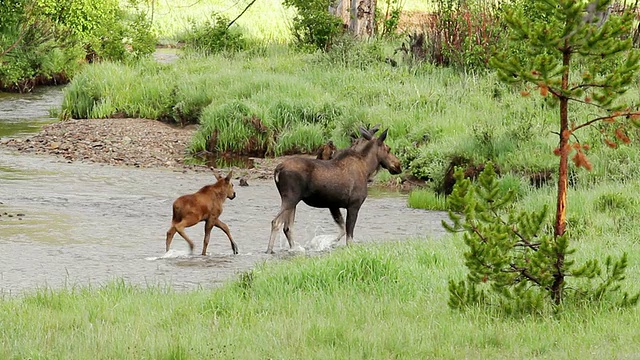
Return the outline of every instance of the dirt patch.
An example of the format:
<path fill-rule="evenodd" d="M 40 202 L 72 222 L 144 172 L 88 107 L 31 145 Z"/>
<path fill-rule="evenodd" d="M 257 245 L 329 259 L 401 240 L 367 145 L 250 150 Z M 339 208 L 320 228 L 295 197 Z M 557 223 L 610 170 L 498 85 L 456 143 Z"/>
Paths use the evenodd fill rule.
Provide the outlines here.
<path fill-rule="evenodd" d="M 42 130 L 34 136 L 4 139 L 0 140 L 0 145 L 9 147 L 23 153 L 54 155 L 70 162 L 78 161 L 83 162 L 101 163 L 118 166 L 131 166 L 145 168 L 166 168 L 184 172 L 194 171 L 198 172 L 211 171 L 208 166 L 187 164 L 185 160 L 188 156 L 187 148 L 196 130 L 195 125 L 182 128 L 171 126 L 155 120 L 123 118 L 125 119 L 96 119 L 63 121 L 43 126 Z M 249 179 L 270 178 L 275 167 L 282 159 L 267 159 L 257 158 L 253 161 L 254 167 L 250 169 L 231 167 L 237 177 Z"/>

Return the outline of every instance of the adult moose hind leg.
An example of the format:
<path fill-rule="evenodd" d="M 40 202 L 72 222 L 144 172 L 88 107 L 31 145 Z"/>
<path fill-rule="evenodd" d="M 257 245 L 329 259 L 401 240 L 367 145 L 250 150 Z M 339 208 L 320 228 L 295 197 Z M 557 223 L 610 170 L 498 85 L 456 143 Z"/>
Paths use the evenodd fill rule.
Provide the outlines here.
<path fill-rule="evenodd" d="M 277 234 L 281 227 L 284 227 L 285 221 L 289 219 L 290 213 L 293 209 L 287 207 L 283 204 L 280 211 L 272 221 L 271 224 L 271 232 L 268 247 L 266 253 L 269 254 L 274 254 L 273 248 Z"/>
<path fill-rule="evenodd" d="M 330 208 L 331 216 L 332 214 L 333 219 L 338 226 L 339 228 L 339 232 L 334 242 L 336 245 L 345 234 L 345 224 L 344 219 L 341 212 L 339 208 Z"/>
<path fill-rule="evenodd" d="M 353 242 L 353 235 L 355 226 L 360 208 L 361 204 L 347 208 L 346 229 L 346 244 L 349 245 Z"/>
<path fill-rule="evenodd" d="M 290 247 L 290 249 L 292 249 L 296 246 L 295 240 L 293 236 L 293 229 L 292 229 L 295 218 L 296 208 L 294 207 L 291 211 L 290 209 L 289 215 L 285 218 L 283 227 L 283 231 L 286 237 Z"/>

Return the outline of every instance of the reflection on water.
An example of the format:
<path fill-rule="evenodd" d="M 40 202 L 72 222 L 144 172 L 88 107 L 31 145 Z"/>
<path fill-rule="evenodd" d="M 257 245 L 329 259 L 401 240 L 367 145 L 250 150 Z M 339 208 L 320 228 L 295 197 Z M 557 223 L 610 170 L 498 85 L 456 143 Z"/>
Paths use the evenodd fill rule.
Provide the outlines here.
<path fill-rule="evenodd" d="M 51 115 L 51 112 L 58 110 L 62 101 L 63 93 L 63 86 L 55 87 L 43 87 L 37 88 L 31 93 L 24 94 L 4 93 L 0 92 L 0 138 L 35 132 L 39 130 L 42 125 L 56 121 Z"/>

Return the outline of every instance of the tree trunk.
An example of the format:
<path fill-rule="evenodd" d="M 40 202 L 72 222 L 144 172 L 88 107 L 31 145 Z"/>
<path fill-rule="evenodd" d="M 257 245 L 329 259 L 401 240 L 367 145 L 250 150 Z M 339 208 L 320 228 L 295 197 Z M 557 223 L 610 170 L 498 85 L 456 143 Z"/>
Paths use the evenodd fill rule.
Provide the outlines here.
<path fill-rule="evenodd" d="M 570 151 L 569 141 L 571 134 L 569 127 L 568 116 L 568 98 L 563 95 L 559 97 L 560 105 L 560 119 L 559 152 L 560 158 L 558 184 L 556 216 L 554 230 L 554 236 L 556 239 L 565 233 L 566 223 L 566 211 L 568 180 L 568 159 Z M 564 279 L 564 260 L 565 254 L 557 252 L 556 255 L 554 281 L 551 287 L 552 295 L 555 304 L 562 303 Z M 563 64 L 565 68 L 562 78 L 562 90 L 567 90 L 569 85 L 569 66 L 571 54 L 571 50 L 566 40 L 563 52 Z"/>
<path fill-rule="evenodd" d="M 343 24 L 344 29 L 349 27 L 350 21 L 350 0 L 335 0 L 329 7 L 329 13 L 341 19 Z"/>
<path fill-rule="evenodd" d="M 362 37 L 372 37 L 375 33 L 375 13 L 377 2 L 377 0 L 351 0 L 351 6 L 350 10 L 351 16 L 349 25 L 349 29 L 355 36 Z"/>
<path fill-rule="evenodd" d="M 341 19 L 344 27 L 346 29 L 355 36 L 360 37 L 370 37 L 374 35 L 376 31 L 375 16 L 375 12 L 377 4 L 377 0 L 335 0 L 333 4 L 329 6 L 329 13 Z"/>

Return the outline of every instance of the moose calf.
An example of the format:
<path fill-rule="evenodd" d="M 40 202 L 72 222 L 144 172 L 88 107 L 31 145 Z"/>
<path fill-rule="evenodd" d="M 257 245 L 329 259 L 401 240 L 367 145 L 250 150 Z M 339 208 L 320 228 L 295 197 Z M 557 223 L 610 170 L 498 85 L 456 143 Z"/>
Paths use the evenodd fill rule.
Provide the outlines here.
<path fill-rule="evenodd" d="M 166 234 L 166 250 L 168 253 L 173 237 L 177 231 L 188 243 L 192 254 L 194 249 L 194 244 L 184 232 L 185 228 L 190 227 L 202 221 L 205 221 L 205 232 L 202 253 L 205 256 L 209 240 L 211 231 L 214 226 L 222 230 L 230 240 L 232 249 L 234 254 L 238 254 L 237 246 L 230 233 L 228 226 L 218 219 L 222 212 L 222 206 L 226 199 L 234 199 L 236 195 L 233 185 L 231 182 L 232 171 L 225 177 L 217 175 L 217 183 L 203 187 L 195 193 L 181 196 L 173 202 L 173 214 L 170 228 Z"/>

